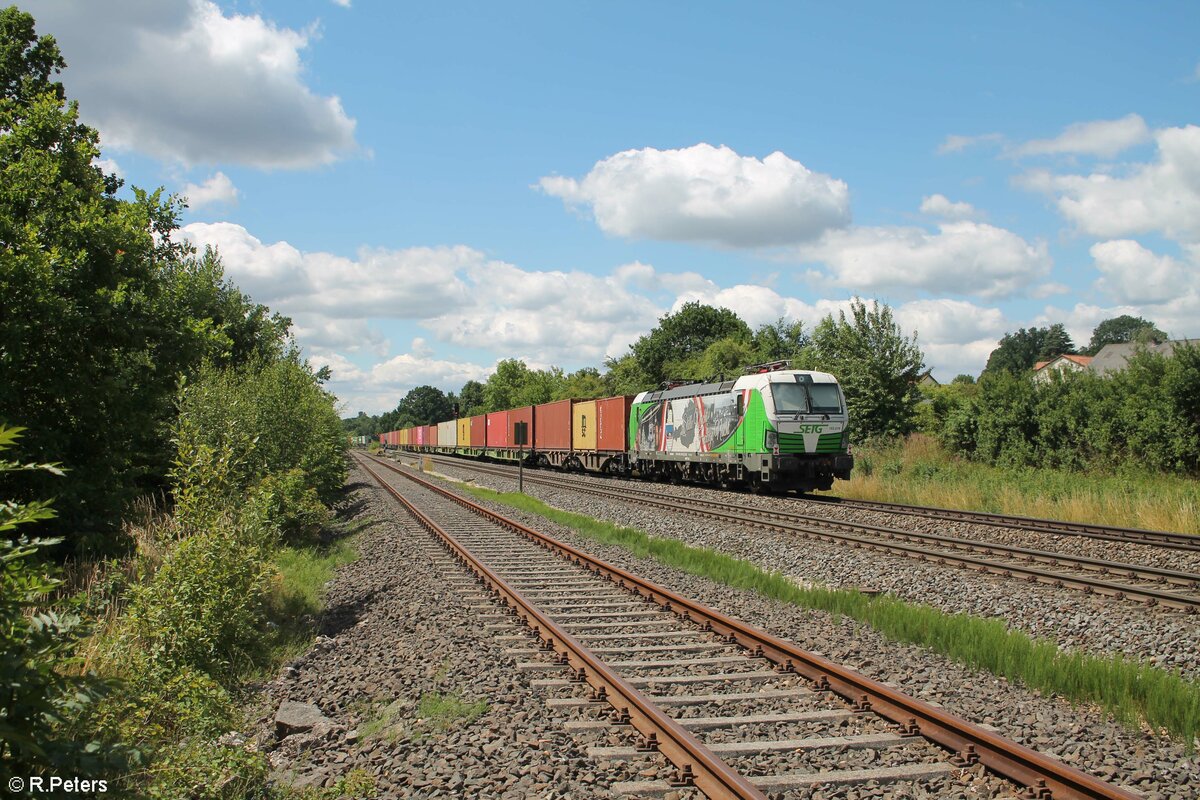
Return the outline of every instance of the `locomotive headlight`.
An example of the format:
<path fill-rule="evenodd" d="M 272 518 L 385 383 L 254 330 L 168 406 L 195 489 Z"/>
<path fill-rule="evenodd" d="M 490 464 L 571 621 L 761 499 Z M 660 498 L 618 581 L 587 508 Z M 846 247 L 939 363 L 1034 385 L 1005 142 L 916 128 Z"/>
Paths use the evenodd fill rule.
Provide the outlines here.
<path fill-rule="evenodd" d="M 765 433 L 765 449 L 770 450 L 774 450 L 778 445 L 778 436 L 776 432 L 777 431 L 769 430 Z"/>

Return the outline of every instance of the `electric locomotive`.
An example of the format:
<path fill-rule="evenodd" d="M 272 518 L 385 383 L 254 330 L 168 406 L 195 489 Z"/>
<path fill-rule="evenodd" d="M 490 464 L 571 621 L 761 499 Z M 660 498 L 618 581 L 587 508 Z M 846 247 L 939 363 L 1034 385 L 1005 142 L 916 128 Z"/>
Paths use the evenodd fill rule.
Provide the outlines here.
<path fill-rule="evenodd" d="M 848 447 L 848 416 L 844 397 L 836 378 L 828 373 L 787 369 L 788 361 L 750 367 L 747 374 L 734 380 L 701 384 L 687 384 L 639 394 L 634 398 L 629 421 L 629 469 L 645 477 L 662 480 L 678 480 L 774 491 L 829 490 L 835 478 L 848 479 L 854 462 Z"/>

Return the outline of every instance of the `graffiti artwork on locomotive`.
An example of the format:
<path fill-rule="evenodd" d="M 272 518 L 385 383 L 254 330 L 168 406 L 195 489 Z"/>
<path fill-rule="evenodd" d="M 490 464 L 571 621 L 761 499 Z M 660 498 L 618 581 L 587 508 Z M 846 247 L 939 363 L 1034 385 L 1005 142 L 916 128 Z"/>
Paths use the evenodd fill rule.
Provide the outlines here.
<path fill-rule="evenodd" d="M 848 447 L 846 402 L 836 378 L 827 373 L 786 369 L 786 361 L 752 368 L 735 380 L 680 385 L 638 395 L 589 401 L 562 401 L 496 414 L 497 423 L 502 417 L 526 419 L 532 426 L 528 440 L 535 446 L 516 448 L 506 426 L 488 424 L 485 441 L 465 441 L 454 433 L 471 427 L 467 419 L 387 433 L 379 438 L 387 446 L 501 460 L 524 459 L 527 464 L 728 486 L 805 491 L 830 488 L 835 479 L 848 479 L 854 462 Z M 441 435 L 424 435 L 429 428 Z"/>

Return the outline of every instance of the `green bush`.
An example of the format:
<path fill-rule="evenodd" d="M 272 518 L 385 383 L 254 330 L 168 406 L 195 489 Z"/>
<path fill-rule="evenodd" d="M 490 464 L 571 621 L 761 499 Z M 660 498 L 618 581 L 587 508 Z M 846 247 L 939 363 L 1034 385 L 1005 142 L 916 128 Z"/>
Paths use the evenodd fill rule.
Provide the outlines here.
<path fill-rule="evenodd" d="M 197 531 L 177 544 L 150 581 L 134 589 L 128 615 L 128 632 L 137 640 L 152 671 L 196 668 L 219 678 L 231 676 L 237 668 L 251 664 L 263 621 L 264 603 L 270 576 L 265 545 L 268 534 L 241 521 L 226 518 L 210 529 Z"/>
<path fill-rule="evenodd" d="M 291 470 L 299 470 L 303 487 L 312 489 L 321 503 L 330 504 L 335 501 L 345 480 L 347 443 L 331 396 L 320 387 L 320 379 L 293 353 L 278 361 L 236 369 L 203 368 L 198 378 L 181 390 L 178 445 L 181 461 L 191 452 L 211 452 L 227 460 L 229 479 L 234 493 L 248 491 L 269 476 L 294 485 L 295 477 L 282 477 Z"/>
<path fill-rule="evenodd" d="M 179 740 L 190 737 L 214 738 L 229 730 L 237 720 L 234 700 L 227 690 L 206 674 L 188 666 L 166 669 L 140 664 L 137 669 L 131 670 L 128 681 L 97 704 L 86 723 L 106 740 L 128 742 L 146 751 L 152 751 L 163 742 Z"/>
<path fill-rule="evenodd" d="M 277 475 L 269 475 L 262 479 L 251 493 L 251 505 L 260 519 L 275 525 L 287 540 L 292 542 L 313 541 L 322 526 L 329 522 L 329 512 L 321 502 L 315 489 L 306 485 L 304 472 L 297 468 Z"/>
<path fill-rule="evenodd" d="M 244 800 L 267 797 L 265 785 L 269 766 L 263 754 L 251 751 L 243 747 L 215 745 L 211 742 L 189 739 L 164 749 L 150 767 L 143 772 L 134 774 L 129 777 L 135 779 L 143 796 L 157 800 L 176 800 L 181 797 L 190 800 Z"/>
<path fill-rule="evenodd" d="M 39 558 L 40 551 L 57 540 L 13 538 L 13 532 L 21 525 L 54 518 L 54 512 L 45 502 L 21 503 L 6 501 L 0 504 L 0 785 L 7 786 L 8 778 L 47 773 L 101 775 L 125 758 L 124 749 L 102 748 L 99 742 L 86 735 L 75 735 L 67 728 L 108 686 L 93 675 L 70 675 L 73 653 L 84 627 L 76 614 L 59 612 L 47 606 L 51 593 L 61 585 L 53 568 Z M 23 464 L 0 458 L 0 475 L 21 471 L 38 471 L 63 475 L 55 465 Z M 0 451 L 9 449 L 19 436 L 20 429 L 0 426 Z"/>
<path fill-rule="evenodd" d="M 1124 370 L 1104 377 L 1088 372 L 1051 375 L 1049 381 L 1034 383 L 1028 374 L 988 373 L 981 379 L 977 394 L 968 394 L 941 408 L 937 397 L 929 411 L 941 442 L 952 450 L 988 464 L 1015 467 L 1044 467 L 1080 470 L 1129 463 L 1159 471 L 1190 475 L 1200 472 L 1200 347 L 1179 345 L 1170 357 L 1150 352 L 1135 353 Z"/>

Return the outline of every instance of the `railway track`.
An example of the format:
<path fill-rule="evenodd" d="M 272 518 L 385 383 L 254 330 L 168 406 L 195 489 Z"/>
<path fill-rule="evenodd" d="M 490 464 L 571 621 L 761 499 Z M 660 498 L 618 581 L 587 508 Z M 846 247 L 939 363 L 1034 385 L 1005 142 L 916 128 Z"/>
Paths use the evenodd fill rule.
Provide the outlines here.
<path fill-rule="evenodd" d="M 1067 521 L 912 505 L 879 501 L 868 501 L 816 495 L 803 498 L 810 501 L 827 503 L 842 507 L 935 519 L 961 521 L 1012 529 L 1059 535 L 1065 534 L 1109 541 L 1151 545 L 1200 553 L 1200 537 L 1191 534 L 1118 527 Z"/>
<path fill-rule="evenodd" d="M 1041 798 L 1134 798 L 1132 794 L 868 678 L 527 528 L 387 462 L 356 455 L 362 466 L 461 562 L 532 636 L 549 660 L 522 663 L 524 670 L 566 673 L 539 681 L 550 689 L 584 688 L 588 694 L 553 698 L 552 704 L 608 709 L 608 717 L 573 722 L 578 730 L 628 724 L 638 733 L 636 746 L 597 746 L 591 754 L 608 760 L 638 757 L 639 751 L 658 751 L 677 767 L 673 781 L 644 782 L 613 787 L 640 796 L 663 795 L 677 787 L 694 786 L 710 798 L 755 798 L 814 786 L 942 780 L 977 762 L 1028 789 L 1025 796 Z M 405 478 L 397 482 L 386 480 L 381 466 Z"/>
<path fill-rule="evenodd" d="M 677 495 L 626 485 L 616 488 L 536 472 L 523 477 L 527 482 L 678 513 L 685 513 L 734 525 L 753 524 L 770 530 L 812 538 L 1020 580 L 1194 613 L 1200 610 L 1200 574 L 1087 557 L 997 543 L 826 518 L 817 518 L 797 513 Z M 448 463 L 489 474 L 511 477 L 514 468 L 453 459 Z"/>
<path fill-rule="evenodd" d="M 804 495 L 802 500 L 854 509 L 872 511 L 938 520 L 950 520 L 1053 535 L 1068 535 L 1107 541 L 1140 544 L 1200 553 L 1200 536 L 1185 533 L 1140 529 L 984 512 L 921 506 L 880 501 L 869 501 L 824 495 Z M 452 458 L 455 464 L 480 464 L 466 459 Z M 437 453 L 433 458 L 442 459 L 451 457 Z M 492 464 L 499 469 L 512 469 L 506 466 Z M 405 453 L 414 456 L 418 453 Z"/>

